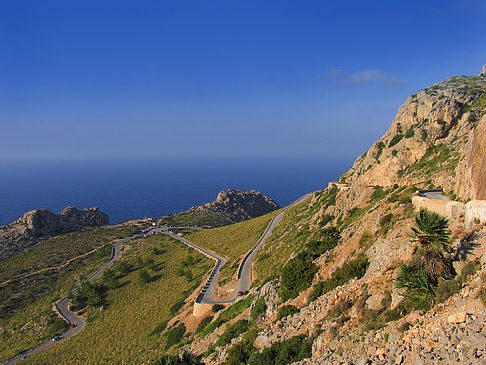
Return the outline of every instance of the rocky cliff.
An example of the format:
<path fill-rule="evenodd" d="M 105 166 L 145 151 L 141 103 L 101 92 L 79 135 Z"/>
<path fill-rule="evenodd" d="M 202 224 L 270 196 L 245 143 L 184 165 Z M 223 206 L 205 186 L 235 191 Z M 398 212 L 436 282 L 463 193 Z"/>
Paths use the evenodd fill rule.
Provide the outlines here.
<path fill-rule="evenodd" d="M 300 359 L 302 364 L 468 363 L 478 363 L 486 357 L 486 226 L 478 225 L 472 229 L 466 228 L 463 221 L 449 221 L 451 253 L 446 255 L 453 268 L 452 278 L 440 278 L 427 288 L 399 288 L 396 283 L 403 267 L 417 261 L 418 241 L 411 239 L 416 216 L 411 200 L 418 188 L 441 187 L 454 199 L 485 199 L 486 167 L 486 67 L 478 76 L 458 76 L 447 79 L 410 97 L 400 108 L 389 130 L 342 176 L 341 180 L 314 194 L 310 199 L 288 211 L 275 231 L 261 248 L 254 262 L 253 269 L 256 279 L 250 293 L 256 295 L 247 309 L 227 323 L 219 319 L 216 312 L 212 324 L 215 330 L 204 336 L 195 335 L 184 348 L 190 352 L 203 355 L 205 364 L 239 363 L 273 363 L 271 359 L 289 355 L 289 350 L 303 353 L 298 357 L 289 357 L 289 364 Z M 247 321 L 249 329 L 228 342 L 221 341 L 243 321 Z M 413 296 L 426 290 L 426 304 Z M 306 349 L 298 343 L 303 336 L 311 347 Z M 299 286 L 299 292 L 289 297 L 288 292 Z M 338 232 L 338 241 L 333 236 L 329 232 Z M 314 267 L 317 274 L 307 275 Z M 408 279 L 407 284 L 419 282 Z"/>
<path fill-rule="evenodd" d="M 78 230 L 84 227 L 90 227 L 106 225 L 110 222 L 108 215 L 100 211 L 97 207 L 79 210 L 72 206 L 68 206 L 57 215 L 46 209 L 40 209 L 27 212 L 20 218 L 8 225 L 0 227 L 0 260 L 10 255 L 34 244 L 38 239 L 72 231 Z"/>
<path fill-rule="evenodd" d="M 360 157 L 342 178 L 346 183 L 363 186 L 370 185 L 391 186 L 395 184 L 404 185 L 414 185 L 426 187 L 441 187 L 447 192 L 452 192 L 464 200 L 486 198 L 486 182 L 484 176 L 484 171 L 486 156 L 486 119 L 485 115 L 486 101 L 486 75 L 484 70 L 477 76 L 454 76 L 423 90 L 412 96 L 401 106 L 391 126 L 384 136 L 371 147 L 369 151 Z"/>
<path fill-rule="evenodd" d="M 275 201 L 255 190 L 233 189 L 229 189 L 220 192 L 215 201 L 198 206 L 193 207 L 188 211 L 193 212 L 197 212 L 216 213 L 224 215 L 229 221 L 231 223 L 239 222 L 266 214 L 280 208 L 280 207 Z"/>

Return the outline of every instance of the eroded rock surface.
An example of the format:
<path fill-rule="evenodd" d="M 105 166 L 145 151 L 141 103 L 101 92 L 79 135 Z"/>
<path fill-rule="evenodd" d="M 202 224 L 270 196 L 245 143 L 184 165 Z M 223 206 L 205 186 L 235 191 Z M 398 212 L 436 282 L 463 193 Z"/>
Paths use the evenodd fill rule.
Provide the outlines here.
<path fill-rule="evenodd" d="M 22 217 L 7 225 L 0 227 L 0 260 L 5 259 L 13 254 L 33 245 L 38 239 L 64 233 L 78 230 L 84 227 L 92 227 L 106 225 L 110 222 L 107 214 L 100 211 L 98 207 L 91 208 L 80 210 L 72 206 L 68 206 L 57 215 L 47 209 L 39 209 L 27 212 Z"/>

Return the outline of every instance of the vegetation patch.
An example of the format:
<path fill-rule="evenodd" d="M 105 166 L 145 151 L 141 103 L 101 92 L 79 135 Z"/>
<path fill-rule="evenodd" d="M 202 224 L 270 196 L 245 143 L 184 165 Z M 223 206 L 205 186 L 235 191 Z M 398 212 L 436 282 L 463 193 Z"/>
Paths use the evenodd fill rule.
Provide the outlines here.
<path fill-rule="evenodd" d="M 277 316 L 277 320 L 279 320 L 286 317 L 294 315 L 294 314 L 299 312 L 299 310 L 297 307 L 290 305 L 286 305 L 279 308 Z"/>
<path fill-rule="evenodd" d="M 165 335 L 166 341 L 165 348 L 167 349 L 181 341 L 185 333 L 186 329 L 185 325 L 181 322 L 180 324 L 173 328 L 167 331 Z"/>
<path fill-rule="evenodd" d="M 300 292 L 310 287 L 314 276 L 317 271 L 317 266 L 311 262 L 302 260 L 301 258 L 296 258 L 287 263 L 282 270 L 281 279 L 281 289 L 280 296 L 284 302 L 290 299 L 296 298 Z"/>
<path fill-rule="evenodd" d="M 343 285 L 353 278 L 360 278 L 364 276 L 368 267 L 369 263 L 368 258 L 363 254 L 359 254 L 356 258 L 352 260 L 347 262 L 340 267 L 336 269 L 330 278 L 324 281 L 317 283 L 314 288 L 309 297 L 309 302 L 313 302 L 314 300 L 339 286 Z"/>
<path fill-rule="evenodd" d="M 312 356 L 311 343 L 305 335 L 293 336 L 288 340 L 274 343 L 271 347 L 265 349 L 260 352 L 256 352 L 251 355 L 248 361 L 248 364 L 253 365 L 284 365 L 293 363 Z"/>

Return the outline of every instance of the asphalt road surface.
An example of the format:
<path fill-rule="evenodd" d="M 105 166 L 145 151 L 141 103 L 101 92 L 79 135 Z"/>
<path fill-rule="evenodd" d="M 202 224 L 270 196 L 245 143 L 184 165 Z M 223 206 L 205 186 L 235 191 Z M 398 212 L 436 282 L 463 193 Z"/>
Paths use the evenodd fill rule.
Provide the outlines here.
<path fill-rule="evenodd" d="M 450 198 L 441 194 L 443 194 L 443 191 L 441 190 L 420 190 L 419 192 L 419 196 L 424 197 L 430 199 L 446 200 L 450 200 Z"/>
<path fill-rule="evenodd" d="M 216 260 L 216 264 L 202 289 L 196 299 L 196 303 L 213 304 L 226 304 L 234 302 L 238 298 L 238 293 L 247 291 L 251 285 L 251 270 L 252 262 L 259 249 L 277 226 L 280 222 L 287 210 L 295 205 L 300 203 L 309 197 L 313 193 L 309 193 L 300 198 L 288 206 L 273 218 L 267 227 L 263 235 L 251 250 L 247 253 L 243 259 L 238 272 L 238 279 L 235 288 L 235 293 L 232 298 L 224 301 L 213 300 L 214 294 L 221 269 L 226 262 L 226 259 L 193 243 L 186 240 L 169 230 L 175 228 L 160 227 L 154 228 L 146 232 L 147 235 L 154 234 L 166 234 L 213 259 Z M 193 228 L 191 227 L 177 227 L 180 228 Z"/>

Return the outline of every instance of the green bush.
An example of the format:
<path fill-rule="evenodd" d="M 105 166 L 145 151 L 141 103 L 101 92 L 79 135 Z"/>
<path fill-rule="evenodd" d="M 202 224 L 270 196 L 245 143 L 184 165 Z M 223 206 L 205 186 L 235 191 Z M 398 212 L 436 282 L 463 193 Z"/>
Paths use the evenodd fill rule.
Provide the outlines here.
<path fill-rule="evenodd" d="M 225 306 L 220 304 L 214 304 L 212 307 L 212 312 L 215 313 L 216 313 L 221 310 L 225 308 Z"/>
<path fill-rule="evenodd" d="M 290 316 L 294 314 L 299 312 L 299 309 L 294 306 L 290 305 L 286 305 L 279 308 L 277 316 L 277 320 L 279 320 L 288 316 Z"/>
<path fill-rule="evenodd" d="M 202 332 L 201 336 L 204 336 L 212 332 L 219 327 L 224 323 L 229 321 L 234 318 L 241 313 L 247 308 L 248 308 L 254 299 L 254 295 L 251 295 L 246 298 L 237 302 L 230 306 L 222 312 L 217 319 L 208 325 L 206 327 Z"/>
<path fill-rule="evenodd" d="M 408 130 L 407 131 L 405 134 L 405 138 L 410 138 L 414 136 L 415 134 L 415 132 L 413 128 L 412 128 Z"/>
<path fill-rule="evenodd" d="M 185 302 L 184 300 L 180 300 L 171 306 L 169 310 L 172 315 L 174 315 L 184 306 Z"/>
<path fill-rule="evenodd" d="M 256 302 L 253 308 L 252 307 L 251 315 L 250 315 L 252 320 L 254 321 L 259 317 L 264 314 L 267 308 L 267 306 L 263 297 L 260 297 Z"/>
<path fill-rule="evenodd" d="M 437 302 L 441 303 L 448 299 L 451 296 L 455 294 L 460 291 L 460 286 L 456 279 L 451 279 L 449 280 L 441 280 L 438 285 L 435 291 Z"/>
<path fill-rule="evenodd" d="M 379 223 L 381 228 L 384 233 L 388 232 L 388 231 L 391 227 L 391 226 L 393 219 L 393 213 L 389 213 L 380 217 Z"/>
<path fill-rule="evenodd" d="M 211 316 L 207 316 L 209 317 L 204 318 L 199 324 L 196 330 L 196 333 L 198 333 L 202 332 L 207 325 L 209 325 L 213 319 L 215 317 Z"/>
<path fill-rule="evenodd" d="M 388 147 L 391 147 L 395 145 L 400 142 L 403 138 L 404 136 L 402 134 L 398 134 L 394 136 L 390 141 Z"/>
<path fill-rule="evenodd" d="M 252 327 L 244 334 L 241 342 L 234 345 L 228 350 L 228 355 L 226 359 L 225 365 L 234 365 L 247 364 L 250 357 L 256 350 L 253 346 L 253 344 L 258 334 L 259 329 L 255 327 Z"/>
<path fill-rule="evenodd" d="M 310 295 L 308 300 L 311 302 L 315 300 L 319 297 L 336 288 L 339 286 L 343 285 L 353 278 L 359 278 L 363 277 L 366 272 L 369 263 L 367 257 L 363 254 L 359 254 L 356 259 L 350 261 L 344 264 L 339 268 L 337 268 L 330 278 L 325 281 L 317 283 Z"/>
<path fill-rule="evenodd" d="M 288 340 L 274 343 L 270 348 L 266 348 L 261 352 L 256 352 L 251 355 L 248 364 L 253 365 L 284 365 L 296 362 L 312 356 L 311 344 L 305 335 L 293 336 Z"/>
<path fill-rule="evenodd" d="M 149 273 L 144 269 L 141 269 L 138 273 L 138 278 L 141 283 L 145 284 L 151 281 L 151 277 Z"/>
<path fill-rule="evenodd" d="M 161 333 L 166 329 L 168 322 L 169 321 L 164 321 L 160 323 L 155 327 L 155 329 L 150 332 L 149 336 L 153 336 Z"/>
<path fill-rule="evenodd" d="M 281 279 L 281 291 L 280 296 L 284 302 L 290 299 L 297 297 L 300 292 L 308 288 L 311 284 L 314 276 L 317 271 L 317 267 L 315 264 L 296 258 L 285 265 L 282 270 Z"/>
<path fill-rule="evenodd" d="M 373 192 L 370 198 L 370 202 L 373 203 L 381 200 L 386 197 L 387 193 L 388 192 L 384 191 L 382 187 L 378 186 L 376 187 L 375 187 Z"/>
<path fill-rule="evenodd" d="M 249 325 L 247 320 L 240 320 L 238 321 L 232 325 L 228 326 L 226 329 L 216 342 L 215 345 L 218 346 L 224 346 L 230 343 L 232 339 L 237 337 L 241 334 L 247 331 Z"/>
<path fill-rule="evenodd" d="M 372 242 L 372 238 L 373 238 L 372 234 L 368 231 L 364 231 L 359 241 L 360 248 L 361 247 L 369 247 Z"/>
<path fill-rule="evenodd" d="M 166 335 L 165 333 L 166 343 L 165 348 L 167 349 L 176 344 L 180 342 L 183 337 L 185 333 L 186 329 L 185 325 L 181 322 L 178 326 L 171 329 L 167 331 Z"/>

